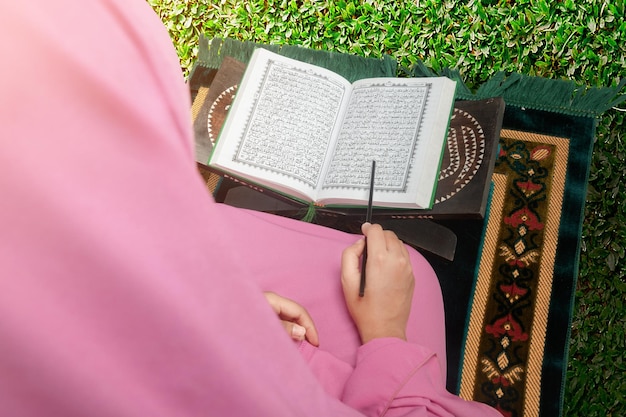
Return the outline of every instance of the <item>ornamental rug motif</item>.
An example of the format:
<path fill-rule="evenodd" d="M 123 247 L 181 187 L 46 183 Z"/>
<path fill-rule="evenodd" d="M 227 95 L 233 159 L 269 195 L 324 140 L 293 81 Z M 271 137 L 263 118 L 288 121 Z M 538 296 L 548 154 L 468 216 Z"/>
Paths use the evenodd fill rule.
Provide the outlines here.
<path fill-rule="evenodd" d="M 491 202 L 468 324 L 460 387 L 460 396 L 490 404 L 507 417 L 539 416 L 545 340 L 559 230 L 569 148 L 568 139 L 502 129 L 499 155 L 493 175 L 493 188 Z"/>

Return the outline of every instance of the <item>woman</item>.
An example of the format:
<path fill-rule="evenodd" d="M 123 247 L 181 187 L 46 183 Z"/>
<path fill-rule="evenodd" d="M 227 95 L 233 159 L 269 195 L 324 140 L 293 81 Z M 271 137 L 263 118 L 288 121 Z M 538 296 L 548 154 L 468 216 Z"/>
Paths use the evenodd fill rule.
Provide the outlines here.
<path fill-rule="evenodd" d="M 215 204 L 199 180 L 193 159 L 188 96 L 168 34 L 145 1 L 136 0 L 37 1 L 4 3 L 0 15 L 0 52 L 3 57 L 0 81 L 0 195 L 0 266 L 0 416 L 193 416 L 216 415 L 318 416 L 383 415 L 487 415 L 495 412 L 487 406 L 464 401 L 445 392 L 443 310 L 435 275 L 423 259 L 377 225 L 363 226 L 369 240 L 366 297 L 357 298 L 358 260 L 365 244 L 357 237 L 319 227 Z M 301 332 L 291 330 L 294 324 L 305 327 L 304 341 Z"/>

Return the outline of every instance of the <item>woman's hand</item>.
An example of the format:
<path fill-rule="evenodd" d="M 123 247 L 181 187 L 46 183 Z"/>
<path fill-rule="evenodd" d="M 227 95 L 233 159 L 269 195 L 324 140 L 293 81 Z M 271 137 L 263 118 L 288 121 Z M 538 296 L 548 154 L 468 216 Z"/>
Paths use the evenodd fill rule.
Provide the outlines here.
<path fill-rule="evenodd" d="M 392 231 L 384 231 L 380 225 L 365 223 L 362 230 L 367 239 L 366 285 L 364 297 L 359 297 L 360 269 L 359 259 L 363 252 L 365 245 L 364 238 L 344 250 L 342 257 L 342 284 L 347 307 L 358 329 L 363 344 L 375 338 L 386 337 L 396 337 L 406 340 L 406 328 L 411 306 L 415 282 L 408 252 L 403 242 Z"/>
<path fill-rule="evenodd" d="M 306 309 L 294 301 L 279 295 L 273 292 L 263 292 L 270 305 L 277 314 L 289 336 L 296 341 L 302 341 L 306 338 L 308 342 L 315 346 L 319 346 L 319 337 L 313 321 Z"/>

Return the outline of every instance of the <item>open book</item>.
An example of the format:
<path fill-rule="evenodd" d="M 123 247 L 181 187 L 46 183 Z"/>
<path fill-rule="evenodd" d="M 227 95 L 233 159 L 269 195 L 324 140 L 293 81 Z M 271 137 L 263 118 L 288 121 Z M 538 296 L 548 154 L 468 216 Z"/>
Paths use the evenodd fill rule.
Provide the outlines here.
<path fill-rule="evenodd" d="M 281 56 L 263 49 L 257 49 L 252 56 L 208 163 L 211 168 L 273 190 L 301 201 L 334 206 L 361 206 L 367 204 L 371 162 L 376 161 L 375 189 L 373 202 L 375 206 L 403 208 L 430 208 L 433 202 L 443 150 L 453 106 L 456 83 L 446 77 L 423 78 L 377 78 L 360 80 L 351 84 L 339 75 L 320 67 Z"/>

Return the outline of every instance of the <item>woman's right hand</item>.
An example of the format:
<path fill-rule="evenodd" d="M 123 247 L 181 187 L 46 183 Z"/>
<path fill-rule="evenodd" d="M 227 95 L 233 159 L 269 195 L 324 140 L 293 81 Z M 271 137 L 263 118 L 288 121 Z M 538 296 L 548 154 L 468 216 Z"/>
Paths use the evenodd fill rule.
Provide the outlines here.
<path fill-rule="evenodd" d="M 359 297 L 360 271 L 360 259 L 365 247 L 365 240 L 361 239 L 344 250 L 342 257 L 342 285 L 347 307 L 356 325 L 363 344 L 375 338 L 388 337 L 396 337 L 406 340 L 406 329 L 411 306 L 415 282 L 408 252 L 403 242 L 391 231 L 384 231 L 380 225 L 365 223 L 361 229 L 367 240 L 366 285 L 364 297 Z"/>

